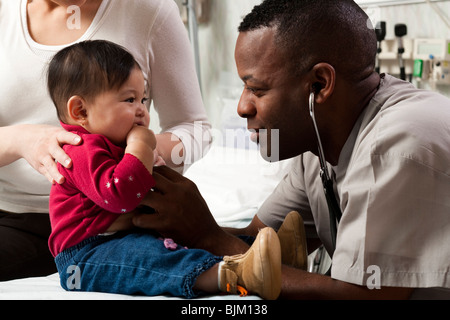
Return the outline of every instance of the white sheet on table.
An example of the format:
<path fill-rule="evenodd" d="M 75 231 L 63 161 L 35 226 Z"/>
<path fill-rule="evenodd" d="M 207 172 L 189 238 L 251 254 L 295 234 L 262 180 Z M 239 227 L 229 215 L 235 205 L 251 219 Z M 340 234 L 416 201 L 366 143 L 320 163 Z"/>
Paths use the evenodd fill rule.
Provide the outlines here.
<path fill-rule="evenodd" d="M 184 175 L 195 182 L 217 222 L 223 226 L 246 226 L 253 217 L 259 208 L 287 172 L 291 160 L 273 163 L 268 163 L 262 158 L 257 150 L 253 150 L 213 146 L 204 158 L 192 165 Z"/>

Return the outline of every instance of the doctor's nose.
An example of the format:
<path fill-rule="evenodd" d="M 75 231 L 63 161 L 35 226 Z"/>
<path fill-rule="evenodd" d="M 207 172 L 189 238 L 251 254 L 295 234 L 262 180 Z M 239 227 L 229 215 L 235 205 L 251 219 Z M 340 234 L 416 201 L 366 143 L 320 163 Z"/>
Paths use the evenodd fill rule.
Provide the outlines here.
<path fill-rule="evenodd" d="M 253 101 L 252 100 L 247 98 L 245 92 L 241 95 L 241 97 L 239 101 L 237 111 L 240 117 L 245 118 L 249 118 L 253 117 L 256 113 L 256 108 Z"/>

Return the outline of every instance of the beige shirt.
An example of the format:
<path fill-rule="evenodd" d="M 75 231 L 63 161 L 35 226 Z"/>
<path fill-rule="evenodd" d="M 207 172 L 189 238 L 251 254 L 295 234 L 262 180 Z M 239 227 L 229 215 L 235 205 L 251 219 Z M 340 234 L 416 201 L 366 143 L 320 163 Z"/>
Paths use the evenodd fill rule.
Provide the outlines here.
<path fill-rule="evenodd" d="M 186 156 L 185 163 L 190 164 L 199 159 L 210 142 L 206 137 L 210 127 L 204 107 L 196 74 L 193 55 L 186 29 L 181 20 L 178 8 L 174 1 L 164 0 L 104 0 L 89 28 L 78 41 L 100 39 L 110 40 L 127 48 L 134 56 L 142 68 L 154 106 L 159 116 L 160 126 L 163 132 L 172 132 L 182 139 Z M 39 44 L 33 41 L 28 32 L 26 8 L 27 0 L 0 0 L 0 126 L 8 126 L 16 124 L 50 124 L 59 126 L 55 108 L 47 92 L 45 73 L 49 61 L 54 54 L 66 46 L 48 46 Z M 0 210 L 15 212 L 31 212 L 48 213 L 48 198 L 51 185 L 46 178 L 33 169 L 25 160 L 21 159 L 10 165 L 0 168 Z"/>
<path fill-rule="evenodd" d="M 379 285 L 421 288 L 438 287 L 450 288 L 450 100 L 436 93 L 418 90 L 409 84 L 387 75 L 382 80 L 378 91 L 360 117 L 342 151 L 337 166 L 329 169 L 335 174 L 337 195 L 343 215 L 338 230 L 336 249 L 333 256 L 332 277 L 343 281 L 365 286 L 374 280 L 375 270 L 380 270 Z M 330 253 L 331 247 L 328 210 L 319 174 L 319 159 L 310 152 L 296 158 L 291 171 L 281 182 L 259 211 L 258 216 L 265 224 L 278 228 L 289 211 L 295 209 L 300 211 L 309 223 L 314 222 L 318 235 Z"/>

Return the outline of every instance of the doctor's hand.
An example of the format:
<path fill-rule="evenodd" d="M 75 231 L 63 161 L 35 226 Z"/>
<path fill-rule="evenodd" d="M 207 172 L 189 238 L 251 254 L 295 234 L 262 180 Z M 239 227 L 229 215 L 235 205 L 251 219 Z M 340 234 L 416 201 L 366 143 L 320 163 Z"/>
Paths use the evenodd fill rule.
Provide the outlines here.
<path fill-rule="evenodd" d="M 136 214 L 133 219 L 134 225 L 141 228 L 155 230 L 164 237 L 171 238 L 176 242 L 190 248 L 198 248 L 207 250 L 216 255 L 230 255 L 245 252 L 248 248 L 247 244 L 223 230 L 216 222 L 211 213 L 205 201 L 194 183 L 168 167 L 164 166 L 154 168 L 153 176 L 156 182 L 156 186 L 153 191 L 148 193 L 142 204 L 154 208 L 157 213 L 149 214 Z"/>
<path fill-rule="evenodd" d="M 44 176 L 52 183 L 56 183 L 60 184 L 64 182 L 64 177 L 58 171 L 56 161 L 68 168 L 72 166 L 72 161 L 64 151 L 61 146 L 65 144 L 77 145 L 82 141 L 78 135 L 68 132 L 62 128 L 48 125 L 21 125 L 18 132 L 18 136 L 21 141 L 14 147 L 17 147 L 19 156 L 23 158 L 35 169 Z"/>

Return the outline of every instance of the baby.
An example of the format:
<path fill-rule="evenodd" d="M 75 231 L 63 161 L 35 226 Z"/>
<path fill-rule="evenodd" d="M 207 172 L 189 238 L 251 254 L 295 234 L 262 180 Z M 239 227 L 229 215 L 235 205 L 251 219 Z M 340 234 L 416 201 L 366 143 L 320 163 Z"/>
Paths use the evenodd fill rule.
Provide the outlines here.
<path fill-rule="evenodd" d="M 52 186 L 51 203 L 52 216 L 55 226 L 51 238 L 53 244 L 52 253 L 56 253 L 80 240 L 80 226 L 70 232 L 77 237 L 66 237 L 67 227 L 72 226 L 64 223 L 78 215 L 81 211 L 85 212 L 84 222 L 94 218 L 101 223 L 93 225 L 85 236 L 89 236 L 131 228 L 131 213 L 154 184 L 151 174 L 153 169 L 156 140 L 154 133 L 148 129 L 150 118 L 146 104 L 147 99 L 143 74 L 132 56 L 116 45 L 95 43 L 82 44 L 59 54 L 53 61 L 49 69 L 48 85 L 52 99 L 57 107 L 57 113 L 63 127 L 81 136 L 84 142 L 81 147 L 65 146 L 65 150 L 77 165 L 69 171 L 59 167 L 69 182 L 61 186 Z M 74 190 L 69 190 L 70 180 L 77 181 Z M 102 68 L 101 62 L 110 67 L 107 74 Z M 108 210 L 100 213 L 94 203 Z M 77 197 L 72 199 L 66 196 L 78 194 L 81 199 Z M 71 73 L 73 77 L 64 77 L 66 72 Z M 64 245 L 58 240 L 62 235 L 64 239 Z M 110 215 L 112 211 L 119 215 Z M 64 215 L 58 216 L 58 211 Z M 117 67 L 114 71 L 111 66 Z M 93 54 L 90 58 L 88 52 Z M 60 57 L 61 63 L 57 62 Z"/>

